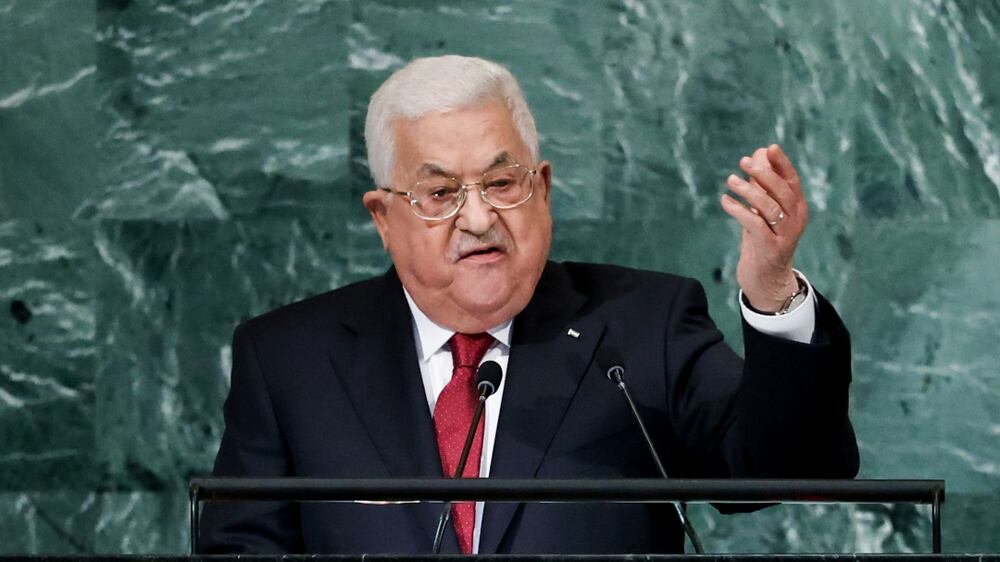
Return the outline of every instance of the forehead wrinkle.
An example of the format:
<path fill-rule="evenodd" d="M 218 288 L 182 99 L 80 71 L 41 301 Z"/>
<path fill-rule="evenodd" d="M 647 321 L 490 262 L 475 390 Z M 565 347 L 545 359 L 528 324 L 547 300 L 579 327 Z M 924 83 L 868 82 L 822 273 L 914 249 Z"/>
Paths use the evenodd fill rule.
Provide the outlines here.
<path fill-rule="evenodd" d="M 458 174 L 431 162 L 425 162 L 418 168 L 417 175 L 429 175 L 446 177 L 451 178 L 458 177 Z M 488 171 L 501 166 L 514 163 L 509 151 L 505 150 L 497 154 L 492 161 L 483 171 Z"/>
<path fill-rule="evenodd" d="M 428 162 L 424 162 L 417 170 L 418 175 L 433 175 L 449 177 L 454 177 L 456 174 L 443 168 L 436 164 Z"/>

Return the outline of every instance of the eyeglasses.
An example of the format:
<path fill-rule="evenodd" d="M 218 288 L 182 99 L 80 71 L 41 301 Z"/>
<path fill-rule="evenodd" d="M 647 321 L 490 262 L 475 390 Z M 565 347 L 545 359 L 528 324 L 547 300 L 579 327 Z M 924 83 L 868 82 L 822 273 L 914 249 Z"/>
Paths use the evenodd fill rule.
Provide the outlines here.
<path fill-rule="evenodd" d="M 438 177 L 416 183 L 410 191 L 400 191 L 387 187 L 379 187 L 380 190 L 405 196 L 409 199 L 411 211 L 418 217 L 424 220 L 444 220 L 456 215 L 467 199 L 467 190 L 476 185 L 483 201 L 495 208 L 501 210 L 514 208 L 528 201 L 533 193 L 533 179 L 538 169 L 529 169 L 519 164 L 514 164 L 509 166 L 488 171 L 484 173 L 480 181 L 463 184 L 458 179 L 449 177 Z"/>

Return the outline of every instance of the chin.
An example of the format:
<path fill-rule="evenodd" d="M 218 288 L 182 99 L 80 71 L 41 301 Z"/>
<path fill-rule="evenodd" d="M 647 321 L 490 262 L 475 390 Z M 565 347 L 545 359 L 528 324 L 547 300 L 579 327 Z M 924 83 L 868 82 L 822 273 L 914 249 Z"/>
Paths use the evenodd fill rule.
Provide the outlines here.
<path fill-rule="evenodd" d="M 474 294 L 464 295 L 458 301 L 462 304 L 462 308 L 478 316 L 491 315 L 499 312 L 507 306 L 511 301 L 511 295 L 507 292 L 498 293 L 481 290 Z"/>
<path fill-rule="evenodd" d="M 533 292 L 535 280 L 531 273 L 518 272 L 510 263 L 500 266 L 483 266 L 467 269 L 460 275 L 456 277 L 452 287 L 453 298 L 463 310 L 481 321 L 490 323 L 488 328 L 510 319 L 522 311 L 530 299 Z"/>
<path fill-rule="evenodd" d="M 463 309 L 479 318 L 494 317 L 498 314 L 502 315 L 511 305 L 516 298 L 516 284 L 511 280 L 480 279 L 473 280 L 455 295 L 455 299 Z M 502 322 L 508 318 L 501 318 L 497 323 Z"/>

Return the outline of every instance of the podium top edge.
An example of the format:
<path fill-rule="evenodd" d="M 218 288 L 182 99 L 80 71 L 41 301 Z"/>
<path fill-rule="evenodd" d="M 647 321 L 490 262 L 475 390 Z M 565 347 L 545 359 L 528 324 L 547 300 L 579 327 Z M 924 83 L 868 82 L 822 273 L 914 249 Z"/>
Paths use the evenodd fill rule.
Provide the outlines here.
<path fill-rule="evenodd" d="M 369 501 L 443 501 L 466 500 L 502 501 L 680 501 L 726 503 L 800 502 L 805 503 L 884 503 L 899 502 L 928 503 L 944 501 L 945 480 L 900 480 L 878 479 L 855 480 L 769 479 L 521 479 L 477 478 L 470 479 L 416 478 L 391 479 L 383 478 L 255 478 L 203 477 L 189 480 L 193 499 L 215 501 L 230 500 Z"/>

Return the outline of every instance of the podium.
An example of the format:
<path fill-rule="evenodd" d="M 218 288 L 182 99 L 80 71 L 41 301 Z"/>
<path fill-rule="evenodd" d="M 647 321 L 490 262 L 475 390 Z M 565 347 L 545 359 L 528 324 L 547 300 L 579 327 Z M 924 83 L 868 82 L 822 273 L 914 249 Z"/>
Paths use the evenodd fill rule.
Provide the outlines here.
<path fill-rule="evenodd" d="M 680 480 L 643 479 L 586 480 L 527 479 L 335 479 L 296 478 L 195 478 L 190 481 L 191 554 L 198 553 L 200 506 L 205 501 L 293 501 L 406 503 L 432 501 L 564 502 L 689 503 L 735 504 L 818 503 L 832 504 L 851 503 L 912 503 L 931 505 L 932 553 L 941 554 L 941 506 L 945 497 L 945 483 L 941 480 L 868 480 L 702 479 Z M 532 556 L 527 559 L 578 559 L 566 556 L 546 557 Z M 437 560 L 440 556 L 425 556 L 412 559 Z M 743 559 L 739 556 L 727 555 L 723 559 L 730 560 Z M 823 559 L 854 559 L 825 555 Z"/>

